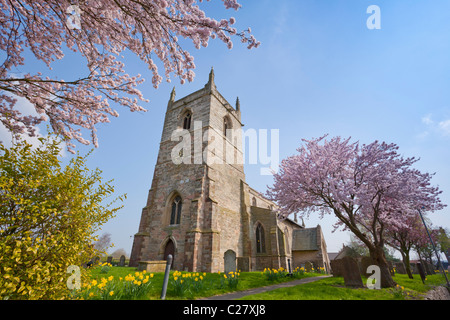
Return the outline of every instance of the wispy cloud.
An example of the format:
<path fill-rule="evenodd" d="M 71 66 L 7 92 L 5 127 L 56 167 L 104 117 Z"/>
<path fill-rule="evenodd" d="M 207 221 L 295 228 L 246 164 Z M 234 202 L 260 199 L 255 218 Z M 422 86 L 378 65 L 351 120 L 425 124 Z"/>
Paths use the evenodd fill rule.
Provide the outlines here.
<path fill-rule="evenodd" d="M 37 114 L 33 105 L 26 99 L 22 97 L 16 97 L 17 101 L 16 105 L 13 107 L 18 110 L 24 115 L 32 115 L 36 116 Z M 44 136 L 40 131 L 40 127 L 36 127 L 36 135 L 33 137 L 31 137 L 26 134 L 20 134 L 20 138 L 26 141 L 31 144 L 33 148 L 36 148 L 42 144 L 38 139 Z M 10 148 L 12 145 L 12 136 L 10 131 L 0 122 L 0 139 L 5 147 Z M 64 141 L 63 143 L 62 141 L 61 146 L 60 156 L 64 157 L 67 155 L 65 150 L 66 150 Z"/>
<path fill-rule="evenodd" d="M 432 134 L 443 137 L 450 137 L 450 119 L 438 120 L 437 121 L 433 120 L 433 114 L 429 114 L 422 117 L 421 122 L 426 125 L 426 130 L 422 131 L 417 137 L 421 139 L 423 139 L 431 135 Z"/>
<path fill-rule="evenodd" d="M 442 135 L 450 137 L 450 119 L 448 119 L 443 121 L 442 121 L 438 123 L 438 128 Z"/>

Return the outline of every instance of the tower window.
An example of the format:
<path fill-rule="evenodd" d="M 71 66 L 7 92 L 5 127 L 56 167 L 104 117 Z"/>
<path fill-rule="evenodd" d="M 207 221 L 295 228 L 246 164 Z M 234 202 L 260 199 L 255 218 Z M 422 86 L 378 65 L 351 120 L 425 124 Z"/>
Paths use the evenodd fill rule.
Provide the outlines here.
<path fill-rule="evenodd" d="M 231 137 L 231 132 L 228 130 L 232 129 L 231 124 L 231 123 L 228 117 L 225 117 L 224 120 L 224 124 L 223 126 L 224 130 L 223 134 L 226 138 L 230 139 Z"/>
<path fill-rule="evenodd" d="M 170 220 L 170 224 L 172 225 L 176 225 L 180 224 L 181 214 L 182 204 L 182 200 L 180 196 L 176 196 L 172 203 L 171 213 Z"/>
<path fill-rule="evenodd" d="M 259 253 L 265 253 L 265 244 L 264 229 L 263 227 L 259 222 L 256 229 L 256 252 Z"/>
<path fill-rule="evenodd" d="M 189 111 L 184 117 L 183 122 L 183 129 L 190 130 L 191 126 L 191 121 L 192 115 Z"/>

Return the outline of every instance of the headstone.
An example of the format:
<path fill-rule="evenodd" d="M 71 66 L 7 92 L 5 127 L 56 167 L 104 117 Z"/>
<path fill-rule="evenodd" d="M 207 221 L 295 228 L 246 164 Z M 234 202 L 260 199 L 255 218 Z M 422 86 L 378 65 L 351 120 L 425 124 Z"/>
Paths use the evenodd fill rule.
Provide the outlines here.
<path fill-rule="evenodd" d="M 350 257 L 344 257 L 342 260 L 342 269 L 344 280 L 345 286 L 352 287 L 363 287 L 363 283 L 361 278 L 360 273 L 357 262 L 352 258 Z"/>
<path fill-rule="evenodd" d="M 246 272 L 250 271 L 251 259 L 251 257 L 237 257 L 237 269 L 245 272 L 248 271 Z"/>
<path fill-rule="evenodd" d="M 224 257 L 224 270 L 226 274 L 227 274 L 232 271 L 232 272 L 236 272 L 236 254 L 233 250 L 229 250 L 225 252 Z"/>
<path fill-rule="evenodd" d="M 391 276 L 395 276 L 395 271 L 394 267 L 395 268 L 393 263 L 390 261 L 388 261 L 389 270 L 391 275 Z"/>
<path fill-rule="evenodd" d="M 311 272 L 313 269 L 314 268 L 313 263 L 312 263 L 309 261 L 308 260 L 305 264 L 305 268 L 306 272 Z"/>
<path fill-rule="evenodd" d="M 106 262 L 110 264 L 112 264 L 113 257 L 112 256 L 108 256 L 107 259 L 107 261 Z"/>
<path fill-rule="evenodd" d="M 425 284 L 425 280 L 426 276 L 425 271 L 421 263 L 418 263 L 416 264 L 422 281 L 423 283 L 424 284 Z"/>
<path fill-rule="evenodd" d="M 330 264 L 332 271 L 333 276 L 335 277 L 339 277 L 343 276 L 342 267 L 342 259 L 337 259 L 339 260 L 330 260 Z"/>
<path fill-rule="evenodd" d="M 118 266 L 120 267 L 124 267 L 125 265 L 125 261 L 126 259 L 124 255 L 121 255 L 120 258 Z"/>
<path fill-rule="evenodd" d="M 435 274 L 434 267 L 431 263 L 427 262 L 425 262 L 424 265 L 426 272 L 429 275 L 431 275 Z"/>
<path fill-rule="evenodd" d="M 418 268 L 416 263 L 410 263 L 411 270 L 413 274 L 419 274 Z"/>
<path fill-rule="evenodd" d="M 396 263 L 395 264 L 395 268 L 397 273 L 402 274 L 406 274 L 406 269 L 403 263 L 404 262 L 398 262 Z"/>
<path fill-rule="evenodd" d="M 374 265 L 374 264 L 371 257 L 362 257 L 361 262 L 361 269 L 360 271 L 362 276 L 367 276 L 367 269 L 370 265 Z"/>

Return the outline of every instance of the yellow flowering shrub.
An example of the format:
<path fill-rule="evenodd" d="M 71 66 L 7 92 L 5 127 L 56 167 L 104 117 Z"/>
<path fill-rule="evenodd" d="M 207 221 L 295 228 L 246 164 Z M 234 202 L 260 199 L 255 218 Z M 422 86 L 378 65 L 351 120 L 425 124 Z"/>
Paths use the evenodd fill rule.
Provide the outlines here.
<path fill-rule="evenodd" d="M 97 254 L 94 250 L 92 244 L 95 240 L 94 235 L 102 224 L 112 217 L 119 208 L 111 208 L 112 203 L 105 206 L 102 201 L 115 191 L 109 182 L 103 183 L 98 169 L 91 171 L 85 166 L 86 157 L 76 156 L 64 168 L 58 158 L 61 148 L 54 138 L 40 138 L 41 145 L 34 150 L 27 142 L 19 141 L 11 148 L 6 148 L 0 141 L 0 299 L 60 299 L 69 297 L 67 282 L 71 275 L 67 273 L 68 267 L 72 265 L 80 267 L 81 277 L 86 277 L 81 266 Z"/>

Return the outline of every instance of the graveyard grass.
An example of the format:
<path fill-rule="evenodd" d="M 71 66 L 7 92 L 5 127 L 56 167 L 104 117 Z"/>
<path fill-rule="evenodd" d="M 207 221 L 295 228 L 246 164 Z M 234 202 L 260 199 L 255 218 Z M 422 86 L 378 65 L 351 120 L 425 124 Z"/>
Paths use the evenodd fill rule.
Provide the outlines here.
<path fill-rule="evenodd" d="M 331 277 L 293 287 L 278 289 L 259 294 L 244 297 L 243 300 L 392 300 L 421 299 L 426 292 L 436 286 L 445 284 L 445 278 L 440 274 L 427 276 L 426 285 L 422 284 L 419 276 L 415 274 L 414 279 L 409 279 L 407 275 L 396 274 L 393 279 L 400 285 L 396 288 L 376 290 L 370 290 L 366 288 L 353 289 L 344 287 L 344 281 L 342 277 Z M 229 288 L 224 281 L 224 274 L 208 273 L 203 277 L 201 289 L 197 291 L 193 290 L 185 290 L 181 296 L 174 291 L 174 274 L 172 270 L 170 278 L 166 300 L 175 300 L 186 299 L 190 300 L 222 294 L 234 291 L 240 291 L 293 280 L 289 277 L 281 277 L 270 280 L 260 272 L 240 272 L 239 281 L 236 289 Z M 136 274 L 136 268 L 122 267 L 110 267 L 107 273 L 101 273 L 101 267 L 97 267 L 90 270 L 90 278 L 100 283 L 102 278 L 109 278 L 113 277 L 117 282 L 119 278 L 123 279 L 128 275 Z M 154 273 L 147 293 L 131 299 L 156 300 L 160 299 L 164 273 Z M 320 273 L 306 273 L 293 279 L 316 276 Z M 107 296 L 108 299 L 118 298 L 113 296 Z M 195 273 L 182 273 L 191 274 L 195 277 Z M 363 284 L 367 280 L 363 278 Z"/>
<path fill-rule="evenodd" d="M 345 287 L 343 277 L 332 277 L 319 280 L 315 282 L 293 287 L 278 289 L 259 294 L 252 295 L 241 298 L 241 300 L 414 300 L 423 299 L 424 294 L 437 286 L 445 285 L 445 279 L 442 274 L 428 275 L 424 286 L 418 275 L 414 275 L 414 279 L 409 279 L 406 274 L 397 274 L 392 278 L 397 282 L 398 286 L 394 288 L 375 290 L 370 290 L 366 288 L 351 288 Z M 363 277 L 363 283 L 366 283 L 366 278 Z"/>
<path fill-rule="evenodd" d="M 176 275 L 172 270 L 169 278 L 169 283 L 167 291 L 166 300 L 194 299 L 223 294 L 235 291 L 241 291 L 253 288 L 265 286 L 293 280 L 294 279 L 289 277 L 279 277 L 270 280 L 261 272 L 240 272 L 237 288 L 233 288 L 228 285 L 231 276 L 223 273 L 206 273 L 204 277 L 202 272 L 195 276 L 198 273 L 189 272 L 183 272 L 186 276 L 190 274 L 193 279 L 202 277 L 202 283 L 201 290 L 196 291 L 191 289 L 183 292 L 183 295 L 180 295 L 175 292 L 174 281 Z M 101 279 L 113 278 L 115 282 L 122 278 L 122 282 L 128 275 L 136 275 L 137 268 L 123 267 L 110 267 L 106 273 L 102 273 L 102 266 L 98 266 L 90 270 L 90 277 L 91 281 L 96 280 L 97 283 L 101 283 Z M 149 279 L 151 283 L 147 294 L 140 297 L 134 298 L 140 300 L 154 300 L 160 299 L 161 291 L 163 283 L 164 273 L 152 273 L 153 277 Z M 294 278 L 297 279 L 322 275 L 320 273 L 306 272 Z M 104 295 L 109 299 L 113 299 L 116 297 Z M 148 275 L 151 273 L 145 273 Z"/>

